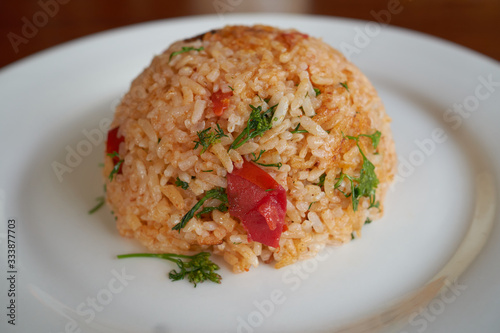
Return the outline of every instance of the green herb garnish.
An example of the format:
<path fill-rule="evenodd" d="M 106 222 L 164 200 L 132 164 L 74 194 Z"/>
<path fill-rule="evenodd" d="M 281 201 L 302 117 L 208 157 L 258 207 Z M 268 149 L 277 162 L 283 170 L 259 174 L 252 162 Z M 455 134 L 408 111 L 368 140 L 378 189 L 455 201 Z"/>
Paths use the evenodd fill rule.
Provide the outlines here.
<path fill-rule="evenodd" d="M 217 143 L 222 137 L 226 137 L 228 136 L 224 133 L 219 124 L 217 124 L 217 128 L 215 130 L 215 134 L 214 132 L 210 132 L 211 128 L 212 127 L 208 127 L 207 129 L 200 131 L 197 132 L 197 134 L 199 141 L 194 141 L 195 145 L 194 149 L 196 149 L 200 146 L 204 147 L 203 148 L 200 153 L 200 155 L 204 153 L 211 145 Z"/>
<path fill-rule="evenodd" d="M 267 189 L 264 191 L 269 192 L 274 190 L 276 189 Z"/>
<path fill-rule="evenodd" d="M 313 204 L 317 202 L 315 201 L 316 202 L 311 202 L 308 208 L 308 210 L 310 210 Z"/>
<path fill-rule="evenodd" d="M 228 211 L 228 207 L 225 203 L 221 203 L 219 206 L 213 207 L 205 207 L 198 213 L 195 215 L 199 218 L 201 218 L 202 215 L 209 213 L 215 210 L 219 210 L 221 212 L 226 212 Z"/>
<path fill-rule="evenodd" d="M 209 170 L 202 170 L 202 172 L 212 172 L 215 170 L 211 169 Z"/>
<path fill-rule="evenodd" d="M 316 95 L 317 96 L 321 94 L 321 93 L 320 89 L 316 88 L 313 88 Z"/>
<path fill-rule="evenodd" d="M 347 81 L 339 83 L 349 92 L 349 88 L 347 82 Z"/>
<path fill-rule="evenodd" d="M 261 106 L 257 107 L 250 105 L 252 111 L 249 118 L 247 122 L 247 126 L 241 133 L 233 142 L 230 146 L 228 150 L 232 149 L 236 149 L 240 147 L 249 140 L 257 136 L 261 136 L 267 131 L 272 128 L 272 122 L 275 110 L 277 105 L 270 107 L 267 111 L 263 112 Z"/>
<path fill-rule="evenodd" d="M 114 166 L 108 177 L 110 181 L 112 181 L 115 174 L 117 174 L 120 169 L 121 164 L 124 162 L 124 159 L 120 159 Z M 112 158 L 117 157 L 119 158 L 119 154 L 115 151 L 115 152 L 106 154 Z"/>
<path fill-rule="evenodd" d="M 183 48 L 179 51 L 172 52 L 169 58 L 169 62 L 175 56 L 179 54 L 185 53 L 191 51 L 199 51 L 197 52 L 204 50 L 204 47 L 197 48 L 191 47 L 181 47 Z"/>
<path fill-rule="evenodd" d="M 337 181 L 334 185 L 334 189 L 338 189 L 345 197 L 349 197 L 353 192 L 354 188 L 353 183 L 352 183 L 355 179 L 346 174 L 341 171 L 341 173 Z M 339 189 L 340 186 L 345 177 L 346 178 L 351 182 L 351 193 L 349 194 L 347 194 L 343 191 Z M 356 202 L 356 206 L 357 208 L 357 204 Z"/>
<path fill-rule="evenodd" d="M 259 154 L 257 157 L 254 152 L 252 154 L 254 158 L 255 159 L 252 159 L 253 162 L 259 165 L 267 167 L 277 167 L 278 169 L 278 170 L 282 167 L 282 163 L 281 162 L 277 163 L 267 164 L 258 162 L 262 155 L 265 151 L 266 150 L 260 150 Z"/>
<path fill-rule="evenodd" d="M 365 222 L 363 223 L 365 224 L 369 224 L 373 221 L 369 218 L 366 218 Z"/>
<path fill-rule="evenodd" d="M 189 186 L 189 183 L 185 182 L 179 179 L 181 178 L 177 177 L 175 182 L 175 186 L 180 187 L 185 190 L 187 190 Z"/>
<path fill-rule="evenodd" d="M 252 154 L 254 158 L 254 159 L 251 161 L 256 162 L 260 159 L 262 155 L 266 150 L 260 150 L 258 157 L 255 155 L 256 154 L 252 152 Z"/>
<path fill-rule="evenodd" d="M 92 209 L 88 211 L 89 216 L 90 215 L 94 213 L 100 209 L 105 203 L 105 198 L 104 196 L 100 196 L 96 198 L 96 202 L 97 200 L 98 202 Z"/>
<path fill-rule="evenodd" d="M 299 130 L 300 124 L 301 123 L 298 123 L 294 130 L 293 130 L 289 132 L 293 134 L 298 133 L 310 133 L 306 130 Z"/>
<path fill-rule="evenodd" d="M 233 87 L 228 85 L 228 87 L 232 90 L 230 91 L 234 91 L 234 88 Z"/>
<path fill-rule="evenodd" d="M 279 170 L 282 166 L 284 164 L 280 163 L 282 162 L 276 163 L 267 164 L 256 162 L 255 163 L 261 166 L 268 167 L 277 167 L 278 169 Z"/>
<path fill-rule="evenodd" d="M 365 136 L 363 137 L 367 137 L 371 139 L 373 148 L 376 150 L 380 141 L 381 136 L 381 132 L 377 130 L 376 132 L 371 135 L 365 134 L 361 134 L 357 137 Z M 356 138 L 356 137 L 346 136 L 350 139 L 358 140 Z"/>
<path fill-rule="evenodd" d="M 379 201 L 375 201 L 375 196 L 374 196 L 370 198 L 370 206 L 367 208 L 376 208 L 380 209 L 380 203 Z"/>
<path fill-rule="evenodd" d="M 319 182 L 315 185 L 321 186 L 319 187 L 324 186 L 324 184 L 326 177 L 326 173 L 323 173 L 319 178 Z"/>
<path fill-rule="evenodd" d="M 351 194 L 346 195 L 343 191 L 342 193 L 347 197 L 350 195 L 352 196 L 353 211 L 357 211 L 360 197 L 368 197 L 370 200 L 370 208 L 375 207 L 379 207 L 379 202 L 376 201 L 375 194 L 379 181 L 375 172 L 375 167 L 367 158 L 359 145 L 359 138 L 362 136 L 369 137 L 372 141 L 373 148 L 377 148 L 381 133 L 378 131 L 371 135 L 362 134 L 355 137 L 353 136 L 345 136 L 348 138 L 356 141 L 356 144 L 363 158 L 363 165 L 358 178 L 355 178 L 341 172 L 338 180 L 334 186 L 335 189 L 338 189 L 343 179 L 345 178 L 349 179 L 351 186 Z"/>
<path fill-rule="evenodd" d="M 204 197 L 194 205 L 188 213 L 184 215 L 180 222 L 173 227 L 172 230 L 176 230 L 180 231 L 194 216 L 197 210 L 200 209 L 205 201 L 212 198 L 220 200 L 223 204 L 228 202 L 227 194 L 225 189 L 221 187 L 218 187 L 211 190 L 207 191 Z"/>
<path fill-rule="evenodd" d="M 194 288 L 199 283 L 206 281 L 211 281 L 220 284 L 222 277 L 214 271 L 219 270 L 219 266 L 209 259 L 211 253 L 205 252 L 201 252 L 193 256 L 169 253 L 165 254 L 140 253 L 120 255 L 117 256 L 118 259 L 138 257 L 147 257 L 164 259 L 175 263 L 181 271 L 171 270 L 169 273 L 169 278 L 173 281 L 183 280 L 187 276 L 188 281 L 194 284 Z M 187 259 L 184 262 L 183 259 Z"/>

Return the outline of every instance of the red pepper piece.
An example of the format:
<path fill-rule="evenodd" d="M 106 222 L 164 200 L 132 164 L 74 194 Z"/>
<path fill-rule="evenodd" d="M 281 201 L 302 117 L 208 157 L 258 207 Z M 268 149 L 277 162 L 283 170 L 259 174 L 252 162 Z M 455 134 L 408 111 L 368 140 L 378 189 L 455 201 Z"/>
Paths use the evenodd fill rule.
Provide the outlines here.
<path fill-rule="evenodd" d="M 211 99 L 213 106 L 213 110 L 215 114 L 215 115 L 220 116 L 222 115 L 224 111 L 228 108 L 230 101 L 230 97 L 234 95 L 232 91 L 226 93 L 222 93 L 220 90 L 211 95 Z"/>
<path fill-rule="evenodd" d="M 280 185 L 266 172 L 254 164 L 245 161 L 240 169 L 235 168 L 233 172 L 227 175 L 228 184 L 227 191 L 229 206 L 229 211 L 232 216 L 239 218 L 248 235 L 249 241 L 257 241 L 272 247 L 278 247 L 281 234 L 285 226 L 286 202 L 286 190 Z"/>

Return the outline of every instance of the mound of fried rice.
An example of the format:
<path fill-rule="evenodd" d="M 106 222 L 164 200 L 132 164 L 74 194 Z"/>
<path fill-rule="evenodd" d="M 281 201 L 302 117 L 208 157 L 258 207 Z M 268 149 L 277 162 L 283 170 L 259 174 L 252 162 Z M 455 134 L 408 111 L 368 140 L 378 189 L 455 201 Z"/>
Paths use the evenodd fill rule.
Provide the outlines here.
<path fill-rule="evenodd" d="M 365 221 L 380 218 L 383 212 L 383 200 L 395 172 L 396 159 L 389 118 L 374 88 L 363 74 L 340 53 L 319 39 L 291 30 L 281 30 L 266 26 L 230 26 L 175 43 L 163 53 L 154 57 L 153 61 L 135 80 L 117 108 L 111 128 L 118 128 L 118 135 L 124 138 L 117 151 L 123 162 L 120 171 L 111 181 L 108 176 L 114 167 L 113 157 L 106 156 L 104 171 L 107 189 L 107 200 L 116 217 L 118 229 L 121 235 L 136 239 L 151 252 L 187 254 L 208 250 L 223 257 L 236 273 L 246 271 L 262 262 L 275 264 L 276 269 L 314 256 L 327 245 L 341 245 L 360 235 Z M 244 159 L 249 160 L 264 149 L 261 161 L 268 164 L 281 163 L 281 168 L 260 166 L 286 190 L 287 204 L 284 231 L 276 249 L 250 240 L 240 221 L 226 212 L 216 210 L 200 217 L 193 217 L 180 232 L 172 229 L 191 208 L 212 188 L 227 186 L 226 175 L 242 165 Z M 347 138 L 378 131 L 382 134 L 378 148 L 374 150 L 369 137 L 360 137 L 359 146 L 374 166 L 379 182 L 376 192 L 379 207 L 370 207 L 369 197 L 363 197 L 354 212 L 349 179 L 344 179 L 338 188 L 334 188 L 342 172 L 353 177 L 358 177 L 364 161 L 355 140 Z M 245 129 L 251 110 L 250 105 L 266 110 L 277 104 L 272 128 L 236 149 L 227 150 L 236 137 Z M 209 127 L 216 128 L 217 124 L 227 135 L 201 155 L 200 148 L 194 149 L 197 133 Z M 231 94 L 228 106 L 220 117 L 215 114 L 211 95 L 219 92 Z M 187 190 L 175 185 L 177 179 L 189 184 Z M 221 202 L 209 199 L 204 206 L 216 206 Z M 303 133 L 294 131 L 299 122 Z"/>

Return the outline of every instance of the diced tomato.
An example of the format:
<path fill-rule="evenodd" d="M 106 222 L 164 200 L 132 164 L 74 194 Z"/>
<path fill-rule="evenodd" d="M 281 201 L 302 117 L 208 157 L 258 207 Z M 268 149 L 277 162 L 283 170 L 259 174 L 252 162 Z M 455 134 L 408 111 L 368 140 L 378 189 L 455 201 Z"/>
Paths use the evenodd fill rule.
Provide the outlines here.
<path fill-rule="evenodd" d="M 256 241 L 272 247 L 279 247 L 279 240 L 285 227 L 286 201 L 286 190 L 280 185 L 266 172 L 254 164 L 244 161 L 242 169 L 235 168 L 233 172 L 227 175 L 228 186 L 227 191 L 229 206 L 229 211 L 232 216 L 239 218 L 243 226 L 247 232 L 249 241 Z"/>
<path fill-rule="evenodd" d="M 233 94 L 232 90 L 231 92 L 223 93 L 219 90 L 211 95 L 211 100 L 213 104 L 213 110 L 215 114 L 215 115 L 220 116 L 222 115 L 224 111 L 228 108 L 230 102 L 230 98 Z"/>
<path fill-rule="evenodd" d="M 118 131 L 119 127 L 116 127 L 108 131 L 106 147 L 106 153 L 109 154 L 113 154 L 114 152 L 118 153 L 119 151 L 119 147 L 120 143 L 124 142 L 124 137 L 118 137 Z M 115 165 L 120 161 L 120 157 L 116 155 L 112 157 L 113 161 L 114 166 Z M 121 164 L 118 172 L 119 175 L 121 172 Z"/>

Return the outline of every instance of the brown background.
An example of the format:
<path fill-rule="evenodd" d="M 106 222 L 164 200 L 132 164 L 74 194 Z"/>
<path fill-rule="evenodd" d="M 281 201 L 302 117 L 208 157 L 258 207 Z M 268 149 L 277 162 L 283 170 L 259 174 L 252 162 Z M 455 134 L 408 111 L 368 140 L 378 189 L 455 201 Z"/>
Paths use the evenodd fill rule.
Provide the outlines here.
<path fill-rule="evenodd" d="M 216 13 L 215 5 L 228 4 L 225 8 L 228 12 L 269 11 L 295 12 L 345 17 L 368 20 L 374 20 L 371 12 L 385 10 L 395 1 L 401 3 L 402 12 L 391 16 L 390 24 L 423 32 L 452 41 L 477 51 L 500 61 L 500 0 L 375 0 L 371 1 L 353 0 L 173 0 L 0 0 L 0 67 L 47 48 L 82 36 L 117 27 L 153 20 L 190 15 Z M 25 39 L 16 52 L 8 36 L 16 35 L 23 38 L 23 27 L 26 21 L 34 22 L 35 16 L 41 24 L 35 35 Z M 53 12 L 52 16 L 44 15 L 48 19 L 43 23 L 42 4 L 46 4 Z M 288 8 L 283 10 L 285 4 Z"/>

